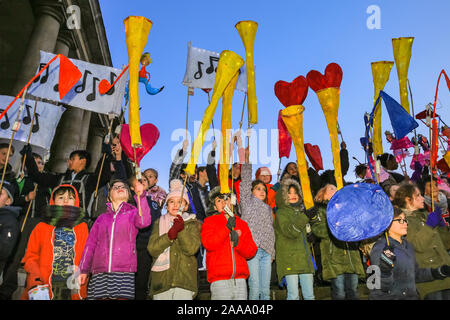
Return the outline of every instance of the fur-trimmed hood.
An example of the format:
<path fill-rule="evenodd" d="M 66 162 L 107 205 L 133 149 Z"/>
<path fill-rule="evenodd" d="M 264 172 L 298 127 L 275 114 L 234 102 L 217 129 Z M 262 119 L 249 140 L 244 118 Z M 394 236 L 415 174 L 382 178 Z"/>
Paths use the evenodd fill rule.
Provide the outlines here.
<path fill-rule="evenodd" d="M 290 178 L 283 178 L 280 183 L 280 187 L 276 195 L 276 204 L 277 208 L 281 208 L 285 206 L 289 206 L 288 195 L 289 186 L 294 185 L 299 191 L 300 199 L 299 199 L 303 206 L 303 198 L 302 189 L 300 184 L 297 180 Z"/>

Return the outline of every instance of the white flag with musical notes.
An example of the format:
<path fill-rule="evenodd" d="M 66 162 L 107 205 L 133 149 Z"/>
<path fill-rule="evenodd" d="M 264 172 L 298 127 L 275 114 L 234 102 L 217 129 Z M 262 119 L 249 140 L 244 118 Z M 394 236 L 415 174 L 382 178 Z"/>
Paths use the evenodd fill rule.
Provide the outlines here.
<path fill-rule="evenodd" d="M 44 149 L 49 150 L 59 121 L 64 111 L 63 107 L 39 101 L 38 100 L 36 107 L 36 112 L 34 116 L 33 126 L 30 141 L 31 145 L 40 147 Z M 24 99 L 24 108 L 19 117 L 20 123 L 19 129 L 14 136 L 14 140 L 18 141 L 27 142 L 31 127 L 31 123 L 33 119 L 33 112 L 35 104 L 34 100 Z M 9 140 L 11 138 L 12 132 L 11 128 L 16 120 L 20 107 L 21 99 L 18 99 L 11 107 L 1 120 L 0 125 L 0 138 Z M 8 106 L 15 97 L 0 95 L 0 106 Z M 0 109 L 0 113 L 4 111 L 4 109 Z"/>
<path fill-rule="evenodd" d="M 216 71 L 220 55 L 220 53 L 215 52 L 195 47 L 189 41 L 188 46 L 188 53 L 187 57 L 186 70 L 182 84 L 189 87 L 206 89 L 207 88 L 213 88 L 214 86 Z M 246 66 L 245 65 L 239 70 L 241 71 L 236 86 L 236 90 L 243 92 L 247 92 Z"/>
<path fill-rule="evenodd" d="M 59 97 L 58 87 L 59 77 L 59 59 L 56 59 L 30 86 L 27 93 L 33 96 L 45 99 L 54 102 L 60 102 L 75 107 L 99 113 L 106 114 L 113 113 L 120 116 L 122 103 L 123 103 L 126 85 L 128 78 L 128 69 L 124 74 L 117 82 L 114 87 L 105 94 L 101 96 L 98 90 L 98 85 L 101 80 L 105 79 L 112 84 L 122 71 L 111 67 L 91 63 L 74 59 L 69 59 L 81 72 L 82 76 L 78 83 L 72 88 L 62 100 Z M 41 51 L 41 57 L 39 67 L 36 74 L 56 55 L 47 52 Z"/>

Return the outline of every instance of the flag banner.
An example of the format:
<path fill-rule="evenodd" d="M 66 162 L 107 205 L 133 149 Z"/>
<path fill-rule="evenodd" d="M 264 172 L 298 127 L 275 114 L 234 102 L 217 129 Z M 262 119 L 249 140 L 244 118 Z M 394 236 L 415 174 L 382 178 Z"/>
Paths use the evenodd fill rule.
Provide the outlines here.
<path fill-rule="evenodd" d="M 213 88 L 214 86 L 217 65 L 219 60 L 220 53 L 215 52 L 195 47 L 194 48 L 189 41 L 188 46 L 188 53 L 187 57 L 186 70 L 182 84 L 189 87 L 206 89 L 207 88 Z M 243 92 L 247 92 L 246 66 L 245 64 L 240 70 L 240 74 L 237 81 L 236 90 Z"/>
<path fill-rule="evenodd" d="M 44 149 L 49 151 L 55 132 L 56 128 L 64 111 L 63 107 L 39 101 L 38 100 L 36 107 L 36 111 L 33 123 L 32 133 L 30 140 L 30 144 Z M 30 132 L 31 122 L 33 119 L 33 111 L 36 102 L 33 100 L 25 99 L 23 104 L 24 108 L 20 115 L 19 121 L 21 122 L 19 130 L 14 134 L 14 140 L 26 143 Z M 12 134 L 12 127 L 17 117 L 19 110 L 21 101 L 17 100 L 11 107 L 2 119 L 0 123 L 0 139 L 10 139 Z M 15 97 L 0 95 L 0 106 L 8 106 Z M 0 109 L 0 113 L 4 111 L 4 109 Z"/>
<path fill-rule="evenodd" d="M 382 98 L 385 103 L 389 116 L 394 133 L 397 140 L 401 139 L 409 133 L 419 126 L 417 122 L 401 105 L 386 93 L 381 90 L 378 98 L 373 109 L 371 117 L 372 119 L 376 106 L 377 108 L 378 101 Z"/>
<path fill-rule="evenodd" d="M 124 99 L 126 85 L 128 77 L 128 70 L 108 92 L 101 96 L 98 90 L 98 85 L 101 80 L 105 79 L 112 83 L 121 74 L 122 70 L 74 59 L 68 59 L 82 72 L 82 78 L 78 81 L 62 100 L 59 96 L 58 88 L 60 65 L 59 58 L 44 71 L 40 77 L 36 78 L 30 86 L 27 93 L 32 96 L 50 101 L 56 103 L 63 103 L 75 107 L 99 113 L 106 114 L 112 113 L 120 116 L 121 107 Z M 47 52 L 41 51 L 41 57 L 37 74 L 55 55 Z"/>

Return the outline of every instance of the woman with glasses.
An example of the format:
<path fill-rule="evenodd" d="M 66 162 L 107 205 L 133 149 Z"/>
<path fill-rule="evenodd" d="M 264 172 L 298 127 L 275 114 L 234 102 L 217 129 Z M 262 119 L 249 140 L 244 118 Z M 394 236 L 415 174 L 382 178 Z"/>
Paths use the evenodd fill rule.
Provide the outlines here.
<path fill-rule="evenodd" d="M 146 192 L 143 185 L 137 181 L 135 185 L 135 200 L 137 204 L 140 196 L 140 210 L 127 202 L 131 199 L 131 193 L 127 184 L 121 180 L 112 180 L 108 194 L 107 211 L 97 218 L 89 234 L 80 264 L 80 280 L 81 284 L 85 283 L 89 274 L 91 274 L 88 286 L 87 299 L 91 300 L 96 299 L 135 299 L 135 274 L 137 270 L 136 237 L 139 229 L 149 226 L 151 222 L 150 211 L 146 197 Z"/>
<path fill-rule="evenodd" d="M 439 231 L 440 225 L 443 221 L 438 208 L 436 206 L 434 211 L 429 213 L 424 207 L 424 198 L 417 186 L 408 183 L 401 185 L 395 194 L 393 204 L 400 208 L 408 221 L 408 231 L 406 239 L 414 248 L 418 266 L 421 268 L 437 268 L 443 265 L 450 265 L 450 257 L 444 245 Z M 450 300 L 450 279 L 437 280 L 430 282 L 417 284 L 417 288 L 421 298 L 433 300 Z"/>
<path fill-rule="evenodd" d="M 394 206 L 394 217 L 391 224 L 386 233 L 386 236 L 380 237 L 374 246 L 371 252 L 371 264 L 379 267 L 380 272 L 376 272 L 381 278 L 378 284 L 378 288 L 376 282 L 374 289 L 370 290 L 369 299 L 376 300 L 417 300 L 419 297 L 416 287 L 416 282 L 432 282 L 437 279 L 440 281 L 450 276 L 450 267 L 447 265 L 443 265 L 437 268 L 420 268 L 416 260 L 416 254 L 413 245 L 404 238 L 409 233 L 408 226 L 409 220 L 400 208 Z"/>

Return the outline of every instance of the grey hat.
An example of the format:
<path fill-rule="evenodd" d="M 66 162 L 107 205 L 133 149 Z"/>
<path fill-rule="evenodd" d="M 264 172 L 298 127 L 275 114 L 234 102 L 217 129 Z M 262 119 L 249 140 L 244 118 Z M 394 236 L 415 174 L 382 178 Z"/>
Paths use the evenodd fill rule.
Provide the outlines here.
<path fill-rule="evenodd" d="M 7 192 L 8 196 L 11 200 L 13 203 L 14 199 L 14 195 L 16 191 L 15 185 L 14 185 L 8 181 L 4 180 L 2 188 Z"/>

